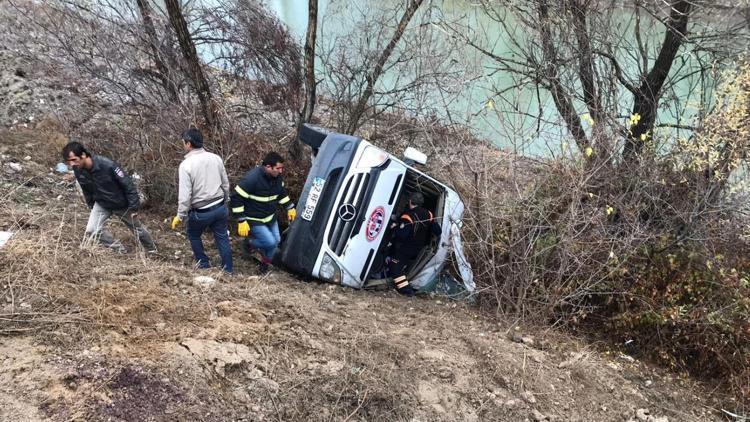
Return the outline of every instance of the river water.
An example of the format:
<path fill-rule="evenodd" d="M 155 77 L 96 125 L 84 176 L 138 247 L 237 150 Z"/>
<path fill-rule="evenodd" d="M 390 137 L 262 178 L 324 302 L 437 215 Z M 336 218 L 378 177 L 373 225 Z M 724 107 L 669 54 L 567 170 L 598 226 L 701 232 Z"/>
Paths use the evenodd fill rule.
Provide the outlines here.
<path fill-rule="evenodd" d="M 572 143 L 569 135 L 560 121 L 550 95 L 516 75 L 497 71 L 492 61 L 466 45 L 451 52 L 449 59 L 464 79 L 450 79 L 451 86 L 447 93 L 436 90 L 398 97 L 398 101 L 408 106 L 409 112 L 420 117 L 432 116 L 466 125 L 477 135 L 489 139 L 498 146 L 524 154 L 551 156 L 564 153 Z M 517 24 L 512 16 L 506 15 L 502 24 L 488 18 L 476 5 L 464 0 L 444 0 L 431 9 L 423 7 L 412 20 L 409 31 L 425 31 L 429 43 L 450 43 L 451 37 L 435 22 L 454 22 L 462 25 L 493 53 L 509 57 L 527 42 L 523 26 Z M 376 2 L 365 0 L 319 0 L 318 23 L 318 52 L 329 50 L 343 39 L 355 46 L 373 26 L 373 20 L 383 16 L 391 17 L 391 25 L 400 17 L 403 0 L 380 0 Z M 681 80 L 668 95 L 676 100 L 661 110 L 658 124 L 689 125 L 696 114 L 699 97 L 711 83 L 698 75 Z M 266 4 L 289 28 L 294 37 L 303 45 L 308 16 L 307 0 L 267 0 Z M 619 9 L 613 14 L 611 31 L 620 34 L 634 50 L 636 44 L 633 30 L 635 19 L 632 9 Z M 659 24 L 649 24 L 642 18 L 643 41 L 653 53 L 657 50 L 663 37 L 663 27 Z M 396 87 L 405 80 L 404 74 L 417 70 L 399 68 L 386 72 L 381 79 L 379 88 Z M 635 77 L 641 61 L 630 51 L 624 50 L 621 60 L 625 74 Z M 623 124 L 628 120 L 632 100 L 627 92 L 620 90 L 616 102 Z M 684 51 L 674 65 L 684 71 L 698 65 L 698 52 Z M 689 135 L 688 130 L 661 129 L 656 133 L 672 137 Z M 324 86 L 318 89 L 325 95 L 326 85 L 332 82 L 321 74 L 321 64 L 318 60 L 319 78 Z M 387 40 L 392 32 L 385 26 L 380 34 L 369 36 Z M 585 115 L 585 106 L 579 101 L 575 108 Z M 445 63 L 432 63 L 436 67 L 446 71 Z M 515 37 L 521 44 L 514 44 Z"/>

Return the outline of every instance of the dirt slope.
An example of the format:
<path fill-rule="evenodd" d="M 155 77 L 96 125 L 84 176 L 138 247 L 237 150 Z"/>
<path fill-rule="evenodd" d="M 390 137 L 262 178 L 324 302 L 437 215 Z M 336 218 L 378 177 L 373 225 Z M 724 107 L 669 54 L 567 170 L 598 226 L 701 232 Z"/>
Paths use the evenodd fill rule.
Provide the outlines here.
<path fill-rule="evenodd" d="M 144 258 L 122 226 L 112 224 L 117 235 L 123 237 L 133 252 L 123 256 L 80 243 L 88 213 L 72 186 L 36 159 L 54 136 L 32 132 L 0 132 L 0 185 L 0 229 L 16 232 L 9 243 L 0 250 L 0 421 L 68 420 L 144 421 L 149 420 L 327 420 L 433 420 L 683 421 L 720 419 L 705 398 L 708 394 L 685 378 L 660 373 L 624 355 L 602 353 L 574 339 L 528 327 L 513 329 L 510 323 L 490 318 L 469 305 L 438 298 L 406 299 L 392 292 L 363 292 L 326 284 L 307 283 L 278 270 L 260 278 L 252 265 L 236 253 L 238 274 L 233 277 L 191 270 L 189 246 L 181 234 L 168 231 L 162 215 L 143 214 L 161 249 L 161 258 Z"/>

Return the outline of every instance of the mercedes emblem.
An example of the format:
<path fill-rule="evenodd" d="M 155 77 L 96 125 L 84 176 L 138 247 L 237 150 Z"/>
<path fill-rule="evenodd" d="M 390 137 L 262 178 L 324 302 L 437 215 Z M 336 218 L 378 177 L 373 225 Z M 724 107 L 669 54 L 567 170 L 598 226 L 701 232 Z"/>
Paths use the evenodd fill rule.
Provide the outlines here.
<path fill-rule="evenodd" d="M 348 222 L 353 220 L 355 216 L 356 212 L 356 208 L 351 204 L 344 204 L 339 207 L 338 212 L 339 217 L 345 222 Z"/>

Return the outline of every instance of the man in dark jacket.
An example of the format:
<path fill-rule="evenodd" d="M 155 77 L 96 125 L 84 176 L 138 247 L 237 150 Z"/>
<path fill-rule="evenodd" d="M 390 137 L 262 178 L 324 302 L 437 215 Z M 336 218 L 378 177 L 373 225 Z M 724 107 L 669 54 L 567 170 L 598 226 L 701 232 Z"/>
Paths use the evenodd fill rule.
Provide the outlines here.
<path fill-rule="evenodd" d="M 125 248 L 104 226 L 107 219 L 112 215 L 117 216 L 136 236 L 148 253 L 156 253 L 156 247 L 149 233 L 137 218 L 137 211 L 140 205 L 140 200 L 136 187 L 131 179 L 121 166 L 106 157 L 90 154 L 83 145 L 77 142 L 70 142 L 62 149 L 62 155 L 67 164 L 73 168 L 76 179 L 84 195 L 85 200 L 91 211 L 87 225 L 85 240 L 96 239 L 102 244 L 115 250 L 120 253 L 125 253 Z"/>
<path fill-rule="evenodd" d="M 250 253 L 257 249 L 261 254 L 260 272 L 266 272 L 280 239 L 280 235 L 276 215 L 278 205 L 286 207 L 289 222 L 293 221 L 296 217 L 295 205 L 290 199 L 285 188 L 282 174 L 284 169 L 284 159 L 276 152 L 269 152 L 263 160 L 261 165 L 247 172 L 235 188 L 231 198 L 232 212 L 238 220 L 238 234 L 242 237 L 246 237 L 252 232 L 252 239 L 249 239 L 243 244 Z"/>
<path fill-rule="evenodd" d="M 425 246 L 430 242 L 431 236 L 440 236 L 442 232 L 439 224 L 434 221 L 433 214 L 423 207 L 425 198 L 421 192 L 413 192 L 409 198 L 408 209 L 401 216 L 398 221 L 392 224 L 391 228 L 395 230 L 390 253 L 390 260 L 388 266 L 388 275 L 393 278 L 397 292 L 412 297 L 415 293 L 406 276 L 409 266 Z"/>

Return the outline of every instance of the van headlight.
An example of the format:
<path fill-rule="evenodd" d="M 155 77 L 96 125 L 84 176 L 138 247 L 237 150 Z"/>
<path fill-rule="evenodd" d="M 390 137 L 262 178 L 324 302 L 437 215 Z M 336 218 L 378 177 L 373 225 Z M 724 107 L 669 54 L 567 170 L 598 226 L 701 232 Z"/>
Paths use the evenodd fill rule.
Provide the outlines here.
<path fill-rule="evenodd" d="M 325 253 L 321 262 L 321 265 L 319 269 L 319 274 L 320 278 L 326 281 L 338 284 L 342 283 L 341 282 L 341 272 L 340 268 L 333 258 L 327 253 Z"/>
<path fill-rule="evenodd" d="M 388 154 L 384 151 L 374 146 L 368 144 L 364 149 L 360 158 L 357 163 L 357 168 L 371 168 L 378 167 L 384 163 L 385 163 L 388 158 Z"/>

